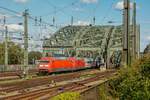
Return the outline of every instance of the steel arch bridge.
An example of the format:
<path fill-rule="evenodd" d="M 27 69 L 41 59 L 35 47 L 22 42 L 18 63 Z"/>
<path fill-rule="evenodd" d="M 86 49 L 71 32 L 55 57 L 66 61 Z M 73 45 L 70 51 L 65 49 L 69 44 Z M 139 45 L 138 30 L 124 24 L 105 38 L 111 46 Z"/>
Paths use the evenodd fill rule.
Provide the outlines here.
<path fill-rule="evenodd" d="M 64 27 L 59 30 L 53 35 L 48 39 L 46 39 L 43 43 L 44 52 L 46 53 L 51 52 L 55 52 L 60 50 L 60 49 L 70 56 L 86 57 L 90 57 L 95 58 L 100 55 L 103 59 L 104 57 L 105 62 L 109 62 L 111 57 L 115 57 L 116 58 L 112 61 L 116 61 L 115 59 L 118 59 L 120 60 L 120 53 L 115 53 L 118 52 L 120 52 L 122 49 L 122 26 L 111 26 L 105 25 L 107 26 L 68 26 Z M 119 55 L 118 56 L 117 58 L 115 54 Z"/>

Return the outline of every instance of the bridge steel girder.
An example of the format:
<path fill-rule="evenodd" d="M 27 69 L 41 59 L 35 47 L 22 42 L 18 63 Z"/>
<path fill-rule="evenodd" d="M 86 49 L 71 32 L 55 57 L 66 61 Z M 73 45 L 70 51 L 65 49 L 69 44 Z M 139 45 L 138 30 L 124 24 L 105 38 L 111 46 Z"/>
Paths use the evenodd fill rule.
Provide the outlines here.
<path fill-rule="evenodd" d="M 61 47 L 68 45 L 73 46 L 73 48 L 98 48 L 103 50 L 100 50 L 100 52 L 104 51 L 103 48 L 104 50 L 105 42 L 103 41 L 107 41 L 104 39 L 106 38 L 108 33 L 105 31 L 109 31 L 109 28 L 113 26 L 67 26 L 59 30 L 52 36 L 51 37 L 49 40 L 45 40 L 44 46 L 63 46 Z M 115 47 L 116 44 L 117 46 L 119 42 L 116 41 L 121 40 L 121 36 L 119 33 L 119 36 L 117 35 L 118 33 L 111 36 L 111 37 L 114 44 L 110 45 L 111 47 Z"/>

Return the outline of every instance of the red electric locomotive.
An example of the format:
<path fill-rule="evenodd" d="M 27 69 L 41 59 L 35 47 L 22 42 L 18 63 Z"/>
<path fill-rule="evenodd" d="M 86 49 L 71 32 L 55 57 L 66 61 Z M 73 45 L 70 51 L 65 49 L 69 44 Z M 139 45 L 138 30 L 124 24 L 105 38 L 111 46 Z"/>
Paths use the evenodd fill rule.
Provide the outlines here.
<path fill-rule="evenodd" d="M 89 67 L 91 67 L 91 64 L 86 62 L 86 60 L 82 58 L 68 57 L 58 56 L 60 57 L 56 56 L 58 57 L 42 57 L 40 60 L 38 65 L 39 73 L 48 73 L 57 72 L 66 71 L 70 71 L 82 69 Z"/>

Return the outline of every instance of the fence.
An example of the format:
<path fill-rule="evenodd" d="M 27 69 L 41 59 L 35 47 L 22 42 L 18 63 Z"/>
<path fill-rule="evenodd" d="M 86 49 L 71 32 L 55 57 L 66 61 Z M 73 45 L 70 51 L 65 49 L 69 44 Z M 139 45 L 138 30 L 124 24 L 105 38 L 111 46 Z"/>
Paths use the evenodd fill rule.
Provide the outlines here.
<path fill-rule="evenodd" d="M 99 83 L 99 84 L 92 86 L 85 90 L 80 92 L 81 98 L 81 100 L 102 100 L 101 96 L 100 95 L 102 91 L 100 91 L 100 87 L 103 85 L 108 83 L 111 79 L 106 79 L 108 80 L 104 80 Z"/>
<path fill-rule="evenodd" d="M 14 71 L 23 70 L 24 69 L 24 65 L 8 65 L 7 69 L 5 66 L 6 65 L 0 65 L 0 72 L 9 71 Z M 30 70 L 31 69 L 36 69 L 38 67 L 35 65 L 28 65 L 28 69 Z"/>

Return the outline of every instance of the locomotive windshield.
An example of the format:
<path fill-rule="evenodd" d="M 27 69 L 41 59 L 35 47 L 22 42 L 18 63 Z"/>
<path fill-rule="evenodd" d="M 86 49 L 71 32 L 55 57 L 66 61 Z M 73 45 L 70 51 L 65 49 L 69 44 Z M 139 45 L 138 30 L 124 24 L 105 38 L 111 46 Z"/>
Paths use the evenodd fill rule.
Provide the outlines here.
<path fill-rule="evenodd" d="M 39 63 L 49 63 L 49 61 L 45 60 L 40 60 Z"/>
<path fill-rule="evenodd" d="M 62 54 L 55 54 L 57 53 L 53 54 L 53 57 L 66 57 L 66 55 Z"/>
<path fill-rule="evenodd" d="M 63 59 L 61 60 L 66 59 L 67 56 L 63 54 L 53 54 L 53 58 L 54 57 L 57 59 Z"/>

